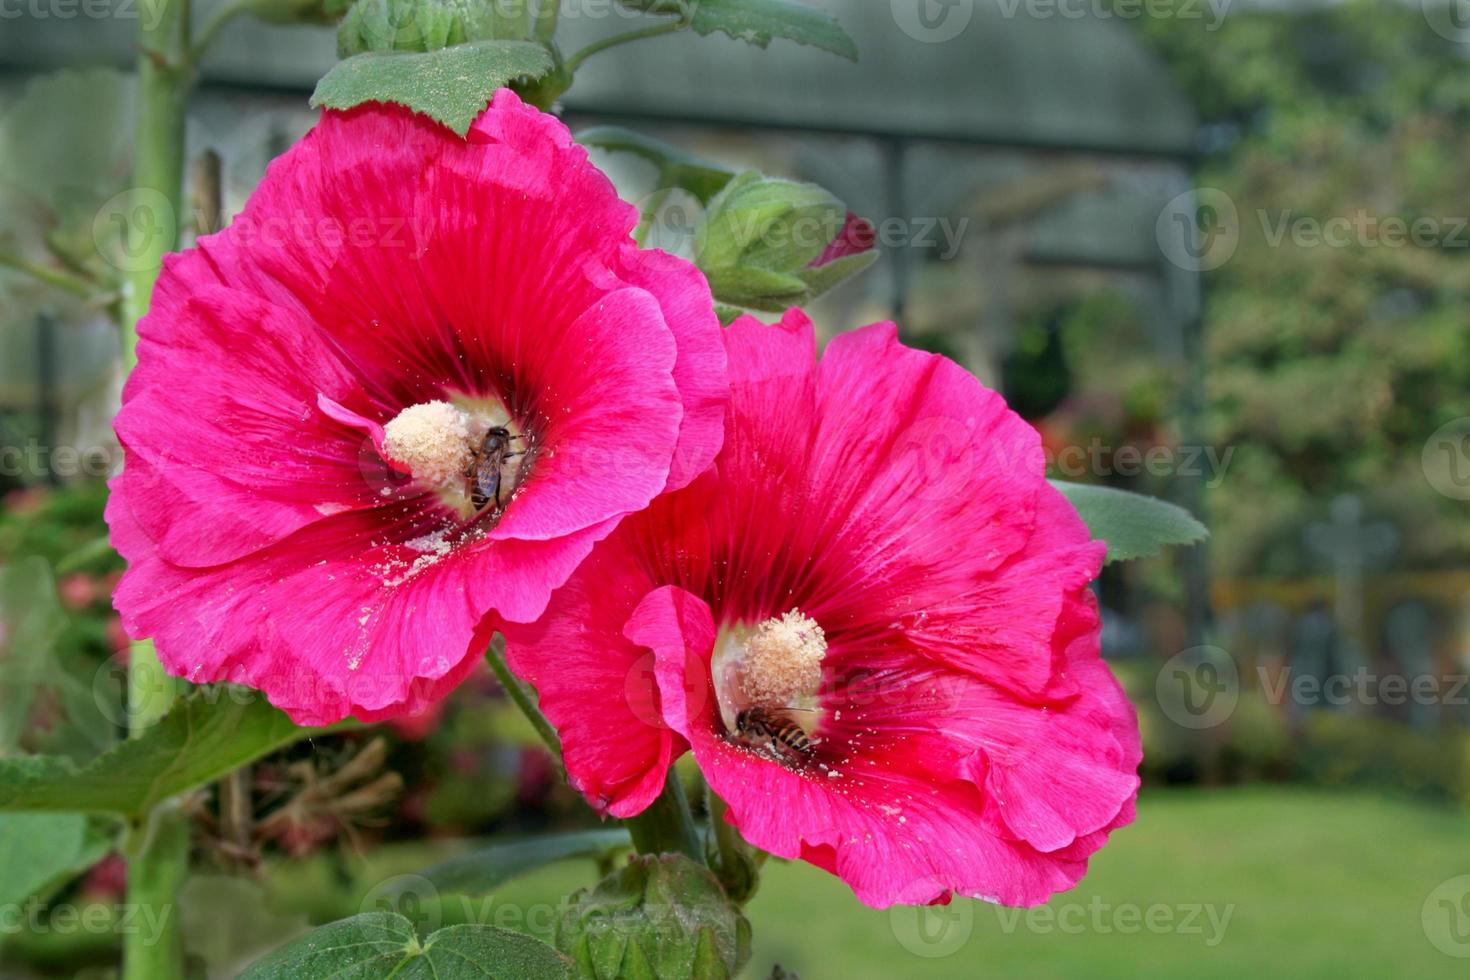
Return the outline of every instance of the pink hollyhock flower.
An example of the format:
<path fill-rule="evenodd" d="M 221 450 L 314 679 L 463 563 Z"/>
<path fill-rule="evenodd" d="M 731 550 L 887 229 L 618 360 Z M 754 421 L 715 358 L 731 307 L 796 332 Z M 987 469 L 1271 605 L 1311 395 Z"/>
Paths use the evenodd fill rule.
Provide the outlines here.
<path fill-rule="evenodd" d="M 682 487 L 708 466 L 721 444 L 726 395 L 725 354 L 707 283 L 692 265 L 662 253 L 636 249 L 629 236 L 638 218 L 557 120 L 530 107 L 501 90 L 464 139 L 401 107 L 381 105 L 325 114 L 313 132 L 277 161 L 236 222 L 165 264 L 115 425 L 127 454 L 107 512 L 114 543 L 131 564 L 115 600 L 133 637 L 153 637 L 166 668 L 193 681 L 232 681 L 261 689 L 300 724 L 330 723 L 352 713 L 368 721 L 418 712 L 465 677 L 491 635 L 482 621 L 490 609 L 509 621 L 531 621 L 599 538 L 666 489 Z"/>
<path fill-rule="evenodd" d="M 1100 656 L 1097 608 L 1088 587 L 1105 554 L 1063 496 L 1045 482 L 1039 436 L 967 372 L 945 358 L 904 348 L 889 323 L 837 337 L 816 366 L 811 323 L 795 311 L 774 328 L 743 318 L 726 331 L 732 390 L 724 446 L 712 472 L 620 525 L 572 576 L 538 624 L 504 626 L 512 668 L 539 688 L 542 709 L 560 731 L 571 781 L 602 811 L 619 817 L 640 813 L 661 790 L 670 763 L 691 746 L 710 787 L 728 804 L 728 818 L 749 842 L 778 856 L 804 859 L 839 876 L 870 906 L 943 901 L 954 893 L 1025 907 L 1076 884 L 1111 830 L 1132 820 L 1141 746 L 1134 713 Z"/>

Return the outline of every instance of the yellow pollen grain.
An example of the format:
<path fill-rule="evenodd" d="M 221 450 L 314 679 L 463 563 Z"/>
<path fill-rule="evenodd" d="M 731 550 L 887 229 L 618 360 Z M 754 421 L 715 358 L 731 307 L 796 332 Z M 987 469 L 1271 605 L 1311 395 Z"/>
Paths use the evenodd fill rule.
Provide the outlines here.
<path fill-rule="evenodd" d="M 801 698 L 811 696 L 819 690 L 822 677 L 822 661 L 827 649 L 824 631 L 815 621 L 794 608 L 779 617 L 774 617 L 759 624 L 745 642 L 745 658 L 743 684 L 745 693 L 752 703 L 775 705 L 791 705 Z"/>
<path fill-rule="evenodd" d="M 415 478 L 430 487 L 439 487 L 462 475 L 472 461 L 472 419 L 462 410 L 446 401 L 435 401 L 410 406 L 402 411 L 385 426 L 384 451 L 395 461 L 409 468 Z"/>

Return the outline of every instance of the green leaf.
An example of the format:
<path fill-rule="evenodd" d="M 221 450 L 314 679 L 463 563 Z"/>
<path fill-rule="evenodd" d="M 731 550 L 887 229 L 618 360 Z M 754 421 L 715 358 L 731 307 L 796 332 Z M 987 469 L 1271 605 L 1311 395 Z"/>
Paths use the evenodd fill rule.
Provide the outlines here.
<path fill-rule="evenodd" d="M 764 48 L 776 37 L 823 49 L 854 61 L 858 59 L 857 45 L 835 18 L 823 11 L 788 0 L 696 0 L 690 25 L 700 35 L 722 32 L 733 38 Z"/>
<path fill-rule="evenodd" d="M 420 873 L 441 891 L 474 896 L 488 894 L 505 882 L 544 865 L 575 857 L 599 857 L 631 844 L 627 830 L 621 827 L 559 834 L 500 843 L 433 866 Z"/>
<path fill-rule="evenodd" d="M 695 196 L 702 204 L 707 203 L 726 186 L 735 175 L 734 171 L 702 159 L 675 146 L 618 126 L 598 126 L 580 132 L 576 139 L 583 145 L 617 153 L 626 153 L 640 157 L 659 169 L 661 188 L 680 188 Z"/>
<path fill-rule="evenodd" d="M 1159 499 L 1101 486 L 1052 481 L 1074 506 L 1095 538 L 1105 541 L 1108 547 L 1107 562 L 1124 561 L 1156 555 L 1165 547 L 1195 544 L 1208 537 L 1208 530 L 1183 508 Z"/>
<path fill-rule="evenodd" d="M 390 976 L 396 980 L 571 980 L 572 962 L 547 945 L 525 935 L 485 925 L 460 925 L 444 928 L 420 940 L 408 919 L 395 913 L 373 911 L 323 926 L 284 946 L 253 964 L 240 975 L 240 980 L 318 980 L 329 977 L 339 980 L 376 980 Z"/>
<path fill-rule="evenodd" d="M 498 88 L 518 79 L 536 79 L 550 72 L 554 64 L 546 48 L 532 41 L 489 40 L 421 53 L 371 52 L 355 55 L 334 66 L 318 84 L 310 102 L 313 107 L 347 109 L 370 101 L 400 103 L 441 123 L 463 136 Z"/>
<path fill-rule="evenodd" d="M 0 814 L 0 908 L 20 906 L 33 896 L 44 899 L 54 890 L 101 859 L 112 847 L 111 835 L 81 814 Z"/>
<path fill-rule="evenodd" d="M 0 759 L 0 811 L 43 811 L 141 816 L 166 799 L 212 781 L 276 749 L 329 730 L 300 728 L 252 691 L 246 704 L 231 700 L 229 692 L 242 689 L 207 687 L 178 702 L 166 716 L 140 736 L 127 740 L 80 768 L 66 759 L 52 756 Z"/>

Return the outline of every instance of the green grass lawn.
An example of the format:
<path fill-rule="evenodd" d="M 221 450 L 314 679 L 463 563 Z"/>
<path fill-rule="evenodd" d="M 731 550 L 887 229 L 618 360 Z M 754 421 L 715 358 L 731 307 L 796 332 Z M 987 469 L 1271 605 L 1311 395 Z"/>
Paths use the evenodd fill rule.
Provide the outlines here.
<path fill-rule="evenodd" d="M 1409 803 L 1372 797 L 1265 788 L 1153 793 L 1140 802 L 1138 822 L 1116 834 L 1077 889 L 1053 899 L 1054 920 L 967 901 L 917 922 L 915 912 L 877 912 L 858 908 L 838 882 L 812 869 L 790 865 L 772 869 L 749 910 L 757 938 L 754 977 L 764 977 L 774 961 L 800 972 L 804 980 L 839 978 L 1075 977 L 1080 978 L 1219 978 L 1468 977 L 1470 960 L 1452 958 L 1431 945 L 1422 928 L 1421 909 L 1436 884 L 1470 871 L 1470 817 Z"/>
<path fill-rule="evenodd" d="M 919 980 L 923 978 L 1294 978 L 1470 977 L 1470 960 L 1450 958 L 1427 941 L 1420 911 L 1436 884 L 1470 871 L 1470 817 L 1447 810 L 1366 795 L 1269 788 L 1150 792 L 1140 804 L 1138 822 L 1114 835 L 1078 889 L 1052 899 L 1052 913 L 1020 913 L 962 899 L 946 910 L 880 912 L 860 907 L 840 882 L 803 864 L 771 864 L 748 911 L 754 927 L 756 953 L 746 977 L 763 980 L 776 962 L 807 980 Z M 552 868 L 502 891 L 498 903 L 554 902 L 557 892 L 589 877 L 586 865 Z"/>

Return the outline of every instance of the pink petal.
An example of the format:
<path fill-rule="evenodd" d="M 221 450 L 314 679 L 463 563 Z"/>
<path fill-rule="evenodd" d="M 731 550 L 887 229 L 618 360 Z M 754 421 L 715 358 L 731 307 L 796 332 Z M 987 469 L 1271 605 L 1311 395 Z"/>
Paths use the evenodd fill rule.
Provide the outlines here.
<path fill-rule="evenodd" d="M 326 515 L 377 504 L 377 489 L 359 468 L 364 438 L 319 410 L 319 397 L 365 404 L 354 378 L 320 336 L 294 314 L 244 293 L 209 285 L 199 289 L 166 320 L 157 319 L 141 334 L 139 366 L 133 373 L 115 428 L 128 451 L 147 464 L 126 466 L 121 492 L 153 503 L 136 509 L 166 558 L 176 563 L 201 567 L 231 560 L 272 543 Z"/>
<path fill-rule="evenodd" d="M 498 608 L 509 620 L 535 620 L 543 611 L 548 593 L 572 572 L 612 523 L 549 542 L 508 542 L 451 549 L 441 556 L 399 544 L 363 550 L 362 539 L 373 528 L 369 518 L 353 513 L 327 519 L 250 558 L 208 569 L 179 568 L 156 553 L 123 495 L 113 494 L 106 513 L 115 545 L 131 565 L 118 586 L 116 601 L 131 636 L 151 636 L 169 671 L 197 683 L 226 681 L 262 689 L 300 725 L 329 724 L 351 714 L 365 721 L 418 711 L 453 688 L 483 655 L 492 631 L 483 621 L 485 609 Z M 423 519 L 405 511 L 406 522 Z M 302 562 L 303 551 L 315 560 Z"/>
<path fill-rule="evenodd" d="M 848 212 L 843 229 L 818 258 L 811 263 L 811 267 L 816 268 L 830 263 L 839 259 L 873 250 L 876 245 L 876 230 L 872 223 L 852 212 Z"/>
<path fill-rule="evenodd" d="M 258 686 L 300 721 L 400 714 L 442 694 L 483 651 L 488 622 L 532 621 L 595 543 L 669 485 L 686 483 L 708 465 L 721 443 L 725 388 L 723 343 L 706 283 L 692 265 L 637 249 L 628 236 L 637 218 L 560 122 L 502 91 L 465 140 L 402 107 L 373 105 L 324 114 L 316 129 L 275 163 L 234 224 L 164 264 L 117 426 L 128 456 L 109 514 L 116 540 L 133 566 L 115 600 L 133 636 L 154 635 L 167 668 L 198 680 L 228 679 Z M 460 398 L 500 400 L 527 434 L 526 476 L 495 525 L 473 529 L 383 454 L 383 426 L 410 404 Z"/>

